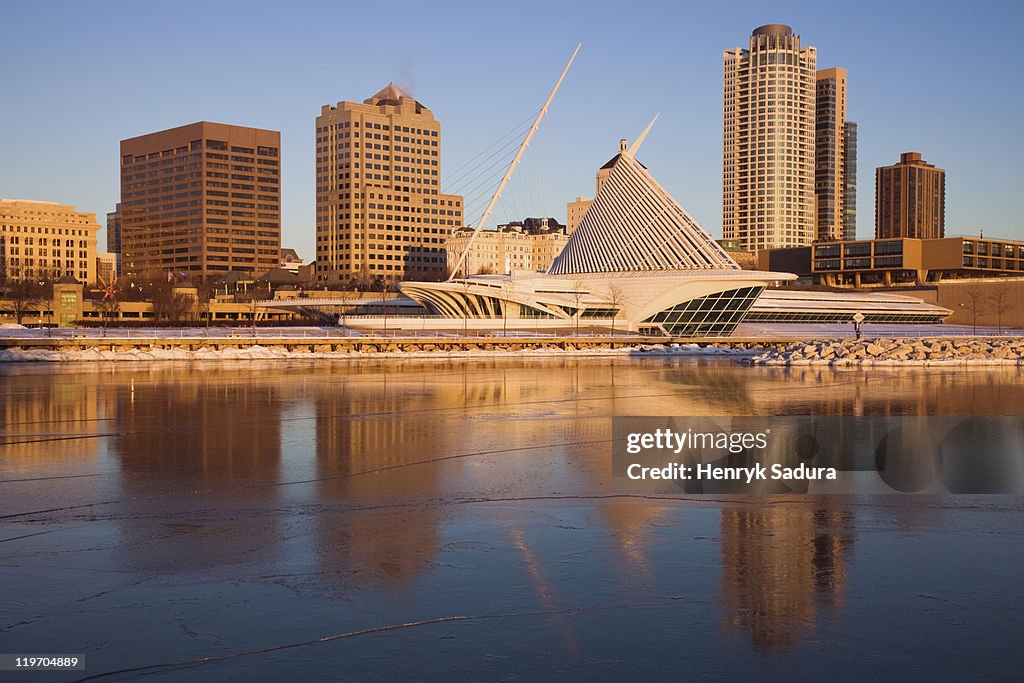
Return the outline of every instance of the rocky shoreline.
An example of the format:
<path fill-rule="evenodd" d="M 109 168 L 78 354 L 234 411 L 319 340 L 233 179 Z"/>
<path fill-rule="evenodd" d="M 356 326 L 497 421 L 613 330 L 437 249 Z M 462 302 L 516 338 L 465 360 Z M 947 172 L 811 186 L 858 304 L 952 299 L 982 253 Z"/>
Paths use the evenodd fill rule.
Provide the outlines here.
<path fill-rule="evenodd" d="M 755 365 L 841 365 L 899 364 L 906 365 L 954 364 L 1024 364 L 1024 338 L 973 338 L 891 338 L 810 340 L 800 341 L 766 351 L 748 360 Z"/>

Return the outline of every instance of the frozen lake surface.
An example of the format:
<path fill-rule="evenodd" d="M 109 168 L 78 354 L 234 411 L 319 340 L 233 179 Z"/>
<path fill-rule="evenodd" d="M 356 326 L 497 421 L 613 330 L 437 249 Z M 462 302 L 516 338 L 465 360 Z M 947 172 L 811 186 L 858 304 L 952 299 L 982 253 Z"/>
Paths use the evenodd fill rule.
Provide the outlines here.
<path fill-rule="evenodd" d="M 1024 370 L 1017 368 L 850 370 L 744 367 L 724 358 L 631 357 L 320 361 L 5 364 L 0 367 L 0 653 L 84 653 L 86 672 L 7 674 L 11 680 L 210 681 L 574 678 L 603 680 L 718 677 L 952 680 L 1019 677 L 1019 643 L 1024 634 L 1024 514 L 1020 497 L 886 496 L 645 497 L 617 494 L 610 480 L 611 415 L 1016 415 L 1024 411 Z"/>

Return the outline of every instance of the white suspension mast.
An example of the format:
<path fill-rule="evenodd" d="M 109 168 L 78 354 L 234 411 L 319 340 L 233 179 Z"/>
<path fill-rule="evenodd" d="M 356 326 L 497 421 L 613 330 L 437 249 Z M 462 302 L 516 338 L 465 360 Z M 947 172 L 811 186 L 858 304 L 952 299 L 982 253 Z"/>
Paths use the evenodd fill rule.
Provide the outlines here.
<path fill-rule="evenodd" d="M 574 60 L 582 44 L 578 44 L 526 136 L 517 153 L 513 159 L 468 241 L 449 277 L 448 281 L 452 280 L 464 266 L 469 251 L 478 233 L 489 216 L 533 136 Z M 467 273 L 463 273 L 464 278 Z"/>

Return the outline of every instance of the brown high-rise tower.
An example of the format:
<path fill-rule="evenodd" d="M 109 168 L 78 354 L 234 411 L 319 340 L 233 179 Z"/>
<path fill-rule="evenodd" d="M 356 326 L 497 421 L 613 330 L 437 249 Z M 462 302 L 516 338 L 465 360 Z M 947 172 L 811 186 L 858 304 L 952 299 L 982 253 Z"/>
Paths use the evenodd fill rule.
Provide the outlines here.
<path fill-rule="evenodd" d="M 121 229 L 122 271 L 131 276 L 171 273 L 176 279 L 215 280 L 231 270 L 257 275 L 279 266 L 281 222 L 280 217 L 280 132 L 208 122 L 200 122 L 121 141 Z"/>
<path fill-rule="evenodd" d="M 820 241 L 840 240 L 845 238 L 847 149 L 846 120 L 846 102 L 847 74 L 844 68 L 828 68 L 816 72 L 815 154 L 816 239 Z"/>
<path fill-rule="evenodd" d="M 876 168 L 876 238 L 913 238 L 928 239 L 944 237 L 945 181 L 945 171 L 925 162 L 919 152 L 908 152 L 901 154 L 900 163 L 889 166 Z"/>
<path fill-rule="evenodd" d="M 316 122 L 316 277 L 324 281 L 354 281 L 366 283 L 371 279 L 436 279 L 444 276 L 447 268 L 445 246 L 447 236 L 463 223 L 462 197 L 440 193 L 440 125 L 431 111 L 396 86 L 391 84 L 361 104 L 345 101 L 323 106 Z"/>

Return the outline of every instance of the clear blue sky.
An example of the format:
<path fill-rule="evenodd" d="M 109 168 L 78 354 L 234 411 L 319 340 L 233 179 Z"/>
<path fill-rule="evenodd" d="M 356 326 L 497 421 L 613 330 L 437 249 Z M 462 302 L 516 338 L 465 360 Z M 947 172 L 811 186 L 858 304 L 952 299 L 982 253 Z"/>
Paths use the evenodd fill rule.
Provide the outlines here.
<path fill-rule="evenodd" d="M 322 104 L 367 98 L 391 80 L 410 89 L 442 122 L 442 181 L 475 155 L 538 109 L 577 41 L 583 48 L 496 216 L 499 221 L 521 214 L 565 216 L 565 202 L 578 195 L 592 196 L 595 169 L 615 153 L 619 137 L 634 138 L 656 112 L 662 114 L 639 156 L 659 181 L 714 235 L 721 236 L 721 50 L 745 45 L 751 29 L 763 23 L 787 23 L 818 51 L 818 67 L 843 66 L 849 71 L 849 118 L 859 123 L 858 236 L 873 232 L 874 167 L 895 162 L 902 151 L 915 150 L 947 171 L 947 233 L 1024 238 L 1020 196 L 1024 188 L 1024 145 L 1020 131 L 1024 101 L 1019 52 L 1024 33 L 1024 5 L 1016 2 L 949 2 L 771 3 L 585 2 L 187 2 L 62 2 L 2 0 L 0 11 L 6 31 L 0 54 L 0 196 L 59 201 L 97 212 L 100 223 L 119 197 L 118 140 L 200 120 L 270 128 L 283 133 L 283 245 L 295 248 L 306 261 L 314 257 L 314 120 Z"/>

